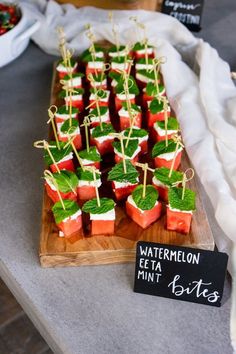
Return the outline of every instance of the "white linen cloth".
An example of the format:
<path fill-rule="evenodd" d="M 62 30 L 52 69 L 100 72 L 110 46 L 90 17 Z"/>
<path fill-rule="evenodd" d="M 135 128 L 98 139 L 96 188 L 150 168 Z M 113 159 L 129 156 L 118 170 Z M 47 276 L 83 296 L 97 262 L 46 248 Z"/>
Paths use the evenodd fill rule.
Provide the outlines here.
<path fill-rule="evenodd" d="M 133 43 L 141 39 L 138 34 L 133 22 L 129 20 L 129 16 L 136 16 L 146 27 L 146 32 L 150 43 L 156 47 L 156 56 L 167 56 L 167 61 L 162 67 L 167 94 L 180 122 L 182 134 L 186 149 L 193 165 L 210 199 L 214 209 L 217 222 L 227 236 L 219 235 L 214 235 L 218 250 L 230 254 L 229 269 L 233 277 L 233 302 L 231 314 L 231 338 L 233 346 L 236 352 L 236 217 L 236 89 L 232 81 L 228 64 L 219 57 L 217 51 L 204 41 L 196 38 L 177 20 L 164 14 L 141 10 L 131 11 L 118 11 L 113 11 L 115 21 L 118 25 L 121 44 Z M 114 43 L 111 26 L 108 19 L 108 11 L 89 7 L 77 9 L 71 5 L 60 6 L 55 1 L 37 0 L 33 2 L 25 1 L 20 3 L 27 9 L 29 15 L 38 18 L 41 22 L 41 28 L 31 37 L 45 52 L 58 55 L 58 40 L 56 30 L 57 26 L 63 26 L 70 47 L 78 54 L 87 49 L 90 44 L 85 34 L 85 24 L 90 23 L 97 40 L 105 39 Z"/>

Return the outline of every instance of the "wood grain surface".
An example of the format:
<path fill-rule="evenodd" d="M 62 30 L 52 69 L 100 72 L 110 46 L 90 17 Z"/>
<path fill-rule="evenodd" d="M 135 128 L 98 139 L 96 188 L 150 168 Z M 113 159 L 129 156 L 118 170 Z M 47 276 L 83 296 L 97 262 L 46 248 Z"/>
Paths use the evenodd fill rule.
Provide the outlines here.
<path fill-rule="evenodd" d="M 113 9 L 130 10 L 143 9 L 153 11 L 160 11 L 162 2 L 162 0 L 118 0 L 114 1 L 100 0 L 56 0 L 61 4 L 70 3 L 76 6 L 76 7 L 91 6 L 104 9 Z"/>
<path fill-rule="evenodd" d="M 125 213 L 124 202 L 117 203 L 116 208 L 115 236 L 90 236 L 90 230 L 89 219 L 88 215 L 83 215 L 83 231 L 72 235 L 69 239 L 58 237 L 58 229 L 56 225 L 51 211 L 52 203 L 44 190 L 42 214 L 42 228 L 40 238 L 40 251 L 39 249 L 40 262 L 43 267 L 70 266 L 104 264 L 134 262 L 137 241 L 157 242 L 159 243 L 183 246 L 209 250 L 214 250 L 214 241 L 205 210 L 198 191 L 199 189 L 196 177 L 188 183 L 188 188 L 193 189 L 196 193 L 196 211 L 193 215 L 190 233 L 186 235 L 171 231 L 166 230 L 166 224 L 165 205 L 163 205 L 162 215 L 160 219 L 149 227 L 144 230 L 129 218 Z M 112 156 L 106 156 L 101 165 L 103 184 L 99 195 L 109 197 L 113 197 L 113 195 L 110 183 L 106 179 L 107 174 L 111 166 Z M 56 74 L 54 65 L 51 96 L 51 104 L 59 105 L 64 103 L 58 100 L 58 93 L 60 89 L 60 85 Z M 181 170 L 185 170 L 190 166 L 190 162 L 186 153 L 184 151 L 181 166 Z M 147 155 L 140 160 L 149 162 L 151 166 L 153 162 Z M 115 127 L 117 120 L 115 113 L 112 116 L 112 122 Z M 85 97 L 85 107 L 89 97 Z M 81 122 L 84 117 L 80 117 Z M 150 183 L 150 174 L 148 177 Z"/>

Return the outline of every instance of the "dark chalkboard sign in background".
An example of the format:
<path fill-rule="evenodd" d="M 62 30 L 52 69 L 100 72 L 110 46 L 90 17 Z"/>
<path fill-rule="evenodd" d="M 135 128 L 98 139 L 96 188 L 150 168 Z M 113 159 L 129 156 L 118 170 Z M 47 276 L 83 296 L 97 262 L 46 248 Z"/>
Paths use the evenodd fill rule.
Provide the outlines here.
<path fill-rule="evenodd" d="M 166 14 L 170 15 L 174 17 L 184 24 L 188 28 L 192 31 L 196 31 L 196 32 L 200 31 L 201 27 L 201 19 L 203 7 L 204 0 L 164 0 L 163 3 L 162 8 L 162 12 Z"/>
<path fill-rule="evenodd" d="M 220 306 L 222 297 L 228 259 L 228 255 L 224 253 L 183 247 L 179 247 L 162 244 L 141 241 L 137 243 L 136 264 L 134 291 L 140 293 L 165 297 L 215 306 Z"/>

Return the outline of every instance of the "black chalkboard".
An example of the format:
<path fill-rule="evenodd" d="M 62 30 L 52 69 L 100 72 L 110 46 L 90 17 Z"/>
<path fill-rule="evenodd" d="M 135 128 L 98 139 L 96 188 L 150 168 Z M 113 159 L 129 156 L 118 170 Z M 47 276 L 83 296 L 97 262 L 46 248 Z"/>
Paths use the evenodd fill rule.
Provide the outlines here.
<path fill-rule="evenodd" d="M 188 28 L 192 31 L 196 31 L 196 32 L 200 31 L 201 27 L 201 19 L 203 7 L 204 0 L 164 0 L 163 3 L 162 8 L 162 12 L 166 14 L 170 15 L 174 17 L 184 24 Z"/>
<path fill-rule="evenodd" d="M 227 267 L 228 255 L 224 253 L 183 247 L 179 247 L 162 244 L 141 241 L 137 243 L 136 263 L 134 291 L 140 293 L 187 301 L 215 306 L 220 306 L 223 292 L 224 282 Z"/>

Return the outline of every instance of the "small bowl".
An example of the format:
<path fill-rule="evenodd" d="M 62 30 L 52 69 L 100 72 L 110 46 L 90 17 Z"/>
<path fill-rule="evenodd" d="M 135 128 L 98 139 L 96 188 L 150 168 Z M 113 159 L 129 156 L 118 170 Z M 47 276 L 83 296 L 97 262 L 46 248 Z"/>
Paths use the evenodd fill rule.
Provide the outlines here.
<path fill-rule="evenodd" d="M 30 37 L 40 26 L 40 22 L 27 16 L 25 9 L 19 6 L 21 15 L 19 22 L 10 30 L 4 34 L 0 36 L 0 67 L 1 67 L 9 63 L 15 59 L 25 50 L 29 43 Z"/>

